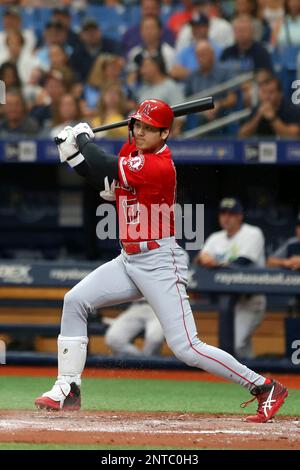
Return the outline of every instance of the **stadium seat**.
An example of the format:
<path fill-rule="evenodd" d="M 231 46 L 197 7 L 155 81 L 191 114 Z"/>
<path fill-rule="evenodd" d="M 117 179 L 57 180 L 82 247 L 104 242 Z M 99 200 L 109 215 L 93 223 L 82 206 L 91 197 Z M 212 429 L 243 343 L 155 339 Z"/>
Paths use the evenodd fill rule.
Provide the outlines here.
<path fill-rule="evenodd" d="M 113 39 L 119 40 L 122 35 L 128 27 L 127 14 L 125 9 L 120 9 L 120 10 L 110 7 L 100 6 L 96 6 L 90 5 L 87 9 L 86 13 L 88 17 L 95 18 L 98 23 L 99 24 L 104 35 Z"/>

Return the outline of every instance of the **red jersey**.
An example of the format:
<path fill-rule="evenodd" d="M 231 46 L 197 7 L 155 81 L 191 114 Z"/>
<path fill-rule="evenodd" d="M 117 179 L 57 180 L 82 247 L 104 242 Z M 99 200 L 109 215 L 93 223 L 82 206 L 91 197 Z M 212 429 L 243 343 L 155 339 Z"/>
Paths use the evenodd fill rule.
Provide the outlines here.
<path fill-rule="evenodd" d="M 126 142 L 119 153 L 118 168 L 119 177 L 115 192 L 119 221 L 120 241 L 148 241 L 173 236 L 175 232 L 174 209 L 176 194 L 176 172 L 169 148 L 166 144 L 156 153 L 144 153 L 136 148 L 135 142 L 131 143 Z"/>

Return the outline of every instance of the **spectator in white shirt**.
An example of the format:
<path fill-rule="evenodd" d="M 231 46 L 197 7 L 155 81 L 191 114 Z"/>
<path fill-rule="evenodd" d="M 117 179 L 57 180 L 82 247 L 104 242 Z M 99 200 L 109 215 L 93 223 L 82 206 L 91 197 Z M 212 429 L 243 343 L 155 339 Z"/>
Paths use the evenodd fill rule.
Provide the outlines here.
<path fill-rule="evenodd" d="M 0 55 L 7 53 L 6 37 L 9 30 L 17 30 L 21 31 L 24 38 L 24 47 L 31 52 L 33 51 L 36 44 L 36 37 L 34 31 L 31 29 L 23 29 L 22 26 L 21 9 L 16 6 L 10 6 L 4 11 L 3 16 L 3 31 L 0 32 Z"/>
<path fill-rule="evenodd" d="M 233 29 L 230 23 L 226 20 L 222 18 L 215 16 L 211 16 L 210 5 L 210 0 L 192 0 L 193 8 L 192 16 L 196 16 L 200 14 L 204 14 L 210 17 L 209 34 L 209 39 L 215 43 L 221 48 L 230 47 L 234 42 L 234 38 Z M 179 51 L 190 44 L 192 40 L 192 28 L 190 24 L 185 24 L 181 29 L 178 34 L 176 42 L 176 51 Z"/>

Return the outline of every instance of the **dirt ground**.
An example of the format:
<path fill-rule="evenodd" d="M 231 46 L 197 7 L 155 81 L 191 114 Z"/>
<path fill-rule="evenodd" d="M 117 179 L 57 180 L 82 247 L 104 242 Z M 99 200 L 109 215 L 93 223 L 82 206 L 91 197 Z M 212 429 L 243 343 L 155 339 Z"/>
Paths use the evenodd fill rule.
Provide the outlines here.
<path fill-rule="evenodd" d="M 192 448 L 251 449 L 300 449 L 300 419 L 280 417 L 273 421 L 265 424 L 258 424 L 246 423 L 241 416 L 167 413 L 98 412 L 84 411 L 74 413 L 66 412 L 23 411 L 1 410 L 0 415 L 0 442 L 79 444 L 94 444 L 126 446 L 156 446 Z"/>

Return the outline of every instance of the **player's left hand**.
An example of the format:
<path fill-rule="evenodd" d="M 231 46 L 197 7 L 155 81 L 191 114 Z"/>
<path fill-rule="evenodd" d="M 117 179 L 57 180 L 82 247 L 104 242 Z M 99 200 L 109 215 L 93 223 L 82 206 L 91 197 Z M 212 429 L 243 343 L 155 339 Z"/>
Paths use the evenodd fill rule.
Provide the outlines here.
<path fill-rule="evenodd" d="M 107 175 L 104 180 L 104 183 L 105 189 L 103 190 L 99 193 L 102 198 L 110 202 L 114 201 L 116 200 L 115 189 L 115 179 L 110 186 L 109 181 Z"/>
<path fill-rule="evenodd" d="M 89 124 L 85 123 L 80 123 L 78 124 L 72 128 L 74 137 L 76 139 L 78 135 L 83 134 L 87 134 L 92 140 L 95 136 L 94 133 Z"/>
<path fill-rule="evenodd" d="M 66 162 L 68 158 L 72 157 L 79 153 L 75 138 L 72 131 L 72 127 L 70 126 L 66 126 L 58 135 L 57 137 L 62 141 L 62 143 L 58 145 L 59 156 L 61 163 Z"/>

